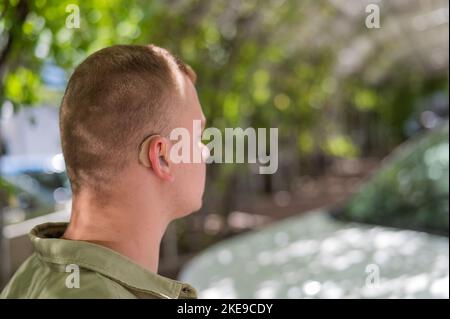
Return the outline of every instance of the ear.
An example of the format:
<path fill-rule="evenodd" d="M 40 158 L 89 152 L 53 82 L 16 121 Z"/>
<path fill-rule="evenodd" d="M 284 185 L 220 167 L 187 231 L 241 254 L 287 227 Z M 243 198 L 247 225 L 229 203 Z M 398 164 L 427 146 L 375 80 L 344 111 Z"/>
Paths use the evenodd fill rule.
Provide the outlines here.
<path fill-rule="evenodd" d="M 139 162 L 144 166 L 149 168 L 153 170 L 156 176 L 166 181 L 172 182 L 174 180 L 174 176 L 172 175 L 171 166 L 169 155 L 169 141 L 165 138 L 158 135 L 152 135 L 145 140 L 141 145 L 139 153 Z"/>

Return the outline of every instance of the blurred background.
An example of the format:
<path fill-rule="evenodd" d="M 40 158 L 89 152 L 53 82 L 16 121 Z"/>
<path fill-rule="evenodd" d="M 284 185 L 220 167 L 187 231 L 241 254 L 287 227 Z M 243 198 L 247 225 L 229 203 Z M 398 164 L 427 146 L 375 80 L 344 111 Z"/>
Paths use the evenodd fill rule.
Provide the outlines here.
<path fill-rule="evenodd" d="M 277 127 L 279 131 L 279 169 L 274 175 L 259 175 L 257 167 L 246 164 L 208 164 L 208 175 L 203 208 L 195 214 L 171 224 L 161 245 L 160 274 L 192 283 L 203 298 L 367 298 L 378 297 L 417 298 L 449 298 L 448 231 L 449 224 L 448 75 L 449 41 L 449 2 L 445 0 L 395 0 L 385 1 L 337 0 L 320 1 L 306 0 L 219 0 L 211 1 L 189 0 L 99 0 L 95 1 L 53 0 L 1 0 L 0 5 L 0 95 L 1 124 L 0 193 L 0 288 L 23 261 L 32 252 L 26 235 L 35 224 L 69 219 L 71 194 L 59 143 L 58 108 L 68 78 L 76 65 L 92 52 L 109 45 L 153 43 L 165 47 L 191 65 L 198 75 L 197 89 L 209 127 Z M 75 15 L 80 17 L 78 28 Z"/>

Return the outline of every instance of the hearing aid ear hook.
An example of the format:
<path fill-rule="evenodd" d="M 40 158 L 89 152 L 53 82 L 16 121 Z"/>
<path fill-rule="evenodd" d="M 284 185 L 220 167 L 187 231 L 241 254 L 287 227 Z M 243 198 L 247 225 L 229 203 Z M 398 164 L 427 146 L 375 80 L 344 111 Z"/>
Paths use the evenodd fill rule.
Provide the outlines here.
<path fill-rule="evenodd" d="M 162 136 L 158 135 L 151 135 L 144 139 L 144 140 L 140 145 L 139 150 L 139 154 L 138 158 L 139 162 L 140 163 L 146 167 L 151 167 L 151 163 L 148 154 L 149 154 L 149 150 L 150 144 L 155 138 L 160 137 Z M 167 156 L 167 148 L 164 144 L 162 149 L 163 155 L 159 156 L 162 157 L 164 161 Z"/>

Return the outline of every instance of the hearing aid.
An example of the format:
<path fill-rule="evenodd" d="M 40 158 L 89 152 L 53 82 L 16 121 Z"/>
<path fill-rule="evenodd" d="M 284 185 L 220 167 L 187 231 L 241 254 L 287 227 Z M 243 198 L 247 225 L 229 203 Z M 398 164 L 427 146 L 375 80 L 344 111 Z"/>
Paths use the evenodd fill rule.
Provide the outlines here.
<path fill-rule="evenodd" d="M 139 162 L 140 163 L 144 166 L 149 168 L 151 167 L 151 163 L 148 155 L 149 151 L 149 149 L 151 142 L 156 138 L 161 136 L 159 135 L 151 135 L 146 138 L 140 145 L 139 150 L 139 154 L 138 158 Z M 162 150 L 163 154 L 159 156 L 159 159 L 162 165 L 168 165 L 166 158 L 167 158 L 167 148 L 165 144 L 162 144 L 163 149 Z"/>

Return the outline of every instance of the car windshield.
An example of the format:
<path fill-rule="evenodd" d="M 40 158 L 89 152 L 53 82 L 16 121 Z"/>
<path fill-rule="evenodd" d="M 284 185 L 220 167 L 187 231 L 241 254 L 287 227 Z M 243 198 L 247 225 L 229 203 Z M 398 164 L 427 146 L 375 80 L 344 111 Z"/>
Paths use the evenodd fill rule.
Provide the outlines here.
<path fill-rule="evenodd" d="M 27 175 L 31 177 L 38 182 L 40 186 L 46 189 L 51 190 L 58 189 L 56 188 L 62 187 L 66 187 L 68 186 L 67 182 L 67 178 L 65 174 L 66 173 L 52 173 L 32 172 L 26 172 L 26 176 Z"/>
<path fill-rule="evenodd" d="M 437 129 L 402 146 L 389 157 L 381 170 L 365 185 L 360 190 L 346 205 L 339 216 L 346 220 L 411 229 L 447 235 L 449 230 L 449 128 L 448 123 Z"/>
<path fill-rule="evenodd" d="M 39 170 L 25 170 L 18 173 L 2 177 L 6 186 L 9 185 L 10 193 L 9 202 L 9 206 L 5 215 L 5 224 L 13 224 L 28 219 L 52 213 L 62 208 L 65 203 L 70 200 L 71 194 L 69 182 L 65 172 L 54 172 Z"/>

